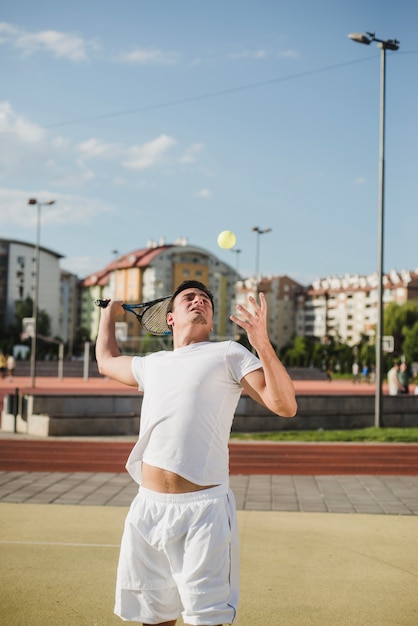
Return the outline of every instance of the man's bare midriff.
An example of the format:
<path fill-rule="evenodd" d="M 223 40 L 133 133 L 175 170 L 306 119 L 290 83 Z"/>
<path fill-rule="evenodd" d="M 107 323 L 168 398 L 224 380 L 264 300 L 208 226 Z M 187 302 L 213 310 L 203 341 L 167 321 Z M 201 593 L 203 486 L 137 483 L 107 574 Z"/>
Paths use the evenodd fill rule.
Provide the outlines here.
<path fill-rule="evenodd" d="M 147 489 L 161 493 L 176 494 L 186 493 L 203 490 L 213 487 L 217 485 L 210 485 L 202 486 L 189 481 L 181 476 L 170 471 L 144 463 L 142 463 L 142 471 L 141 484 Z"/>

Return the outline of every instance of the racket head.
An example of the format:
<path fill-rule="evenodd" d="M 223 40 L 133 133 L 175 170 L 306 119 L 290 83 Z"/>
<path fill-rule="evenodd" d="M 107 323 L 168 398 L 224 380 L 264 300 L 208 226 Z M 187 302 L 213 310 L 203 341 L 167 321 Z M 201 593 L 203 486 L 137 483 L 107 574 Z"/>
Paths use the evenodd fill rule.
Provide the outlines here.
<path fill-rule="evenodd" d="M 172 296 L 168 296 L 144 306 L 138 307 L 139 306 L 124 305 L 124 309 L 134 313 L 144 329 L 151 334 L 162 336 L 171 334 L 171 330 L 167 323 L 167 310 Z"/>

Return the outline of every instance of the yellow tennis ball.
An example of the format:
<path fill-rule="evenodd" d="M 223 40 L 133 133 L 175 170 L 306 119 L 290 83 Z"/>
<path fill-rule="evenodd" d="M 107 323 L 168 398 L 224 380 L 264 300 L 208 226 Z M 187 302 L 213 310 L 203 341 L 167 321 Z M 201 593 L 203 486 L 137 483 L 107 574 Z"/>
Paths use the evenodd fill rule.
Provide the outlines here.
<path fill-rule="evenodd" d="M 236 237 L 235 235 L 232 231 L 226 230 L 224 231 L 223 231 L 218 235 L 217 242 L 220 247 L 224 249 L 229 249 L 231 248 L 235 245 L 236 241 Z"/>

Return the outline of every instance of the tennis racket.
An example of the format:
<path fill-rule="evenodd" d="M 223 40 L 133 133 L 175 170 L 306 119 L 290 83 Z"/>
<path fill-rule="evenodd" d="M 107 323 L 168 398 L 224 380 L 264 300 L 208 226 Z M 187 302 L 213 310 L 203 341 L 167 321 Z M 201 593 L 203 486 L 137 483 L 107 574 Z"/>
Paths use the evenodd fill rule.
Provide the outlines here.
<path fill-rule="evenodd" d="M 171 296 L 168 296 L 151 301 L 137 304 L 122 304 L 123 310 L 133 313 L 146 331 L 152 334 L 161 336 L 171 334 L 171 330 L 167 324 L 166 318 L 167 314 L 167 309 Z M 95 304 L 102 308 L 106 308 L 110 300 L 102 300 L 95 300 Z"/>

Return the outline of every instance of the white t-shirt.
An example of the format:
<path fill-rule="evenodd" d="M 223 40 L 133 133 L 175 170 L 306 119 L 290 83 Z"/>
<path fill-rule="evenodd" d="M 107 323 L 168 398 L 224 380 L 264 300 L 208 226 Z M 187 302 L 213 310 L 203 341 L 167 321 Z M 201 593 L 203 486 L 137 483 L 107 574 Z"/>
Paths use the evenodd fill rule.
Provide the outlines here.
<path fill-rule="evenodd" d="M 198 485 L 229 484 L 229 465 L 228 444 L 232 422 L 242 389 L 240 382 L 245 375 L 261 367 L 261 361 L 242 345 L 232 341 L 219 342 L 202 342 L 169 351 L 163 351 L 142 357 L 133 357 L 132 371 L 140 390 L 144 390 L 139 438 L 127 461 L 126 468 L 135 481 L 140 483 L 142 462 L 171 471 Z"/>
<path fill-rule="evenodd" d="M 398 372 L 396 368 L 392 367 L 388 372 L 387 377 L 388 381 L 389 395 L 398 395 L 398 393 L 400 386 L 398 380 Z"/>

